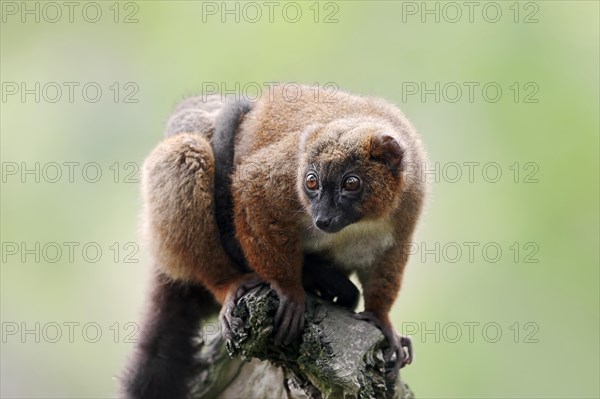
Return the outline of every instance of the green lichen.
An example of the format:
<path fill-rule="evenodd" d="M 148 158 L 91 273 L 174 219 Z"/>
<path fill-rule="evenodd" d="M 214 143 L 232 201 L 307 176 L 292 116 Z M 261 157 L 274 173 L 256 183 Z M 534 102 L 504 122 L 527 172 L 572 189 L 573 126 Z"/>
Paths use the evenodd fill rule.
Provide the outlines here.
<path fill-rule="evenodd" d="M 270 338 L 272 334 L 273 317 L 277 304 L 277 299 L 274 293 L 268 292 L 268 301 L 258 295 L 246 295 L 242 297 L 232 313 L 233 317 L 241 319 L 241 322 L 232 326 L 232 330 L 237 339 L 226 342 L 228 352 L 231 357 L 239 356 L 242 360 L 246 361 L 254 357 L 263 360 L 267 358 L 273 347 L 272 341 Z M 264 288 L 258 288 L 254 290 L 257 294 Z"/>

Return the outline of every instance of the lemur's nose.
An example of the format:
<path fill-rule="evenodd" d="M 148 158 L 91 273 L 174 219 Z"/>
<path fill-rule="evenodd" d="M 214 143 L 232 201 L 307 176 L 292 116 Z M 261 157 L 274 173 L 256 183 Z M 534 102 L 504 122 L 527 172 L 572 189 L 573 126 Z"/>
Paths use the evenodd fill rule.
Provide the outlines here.
<path fill-rule="evenodd" d="M 321 229 L 326 228 L 330 225 L 333 218 L 331 217 L 318 217 L 315 221 L 316 226 Z"/>

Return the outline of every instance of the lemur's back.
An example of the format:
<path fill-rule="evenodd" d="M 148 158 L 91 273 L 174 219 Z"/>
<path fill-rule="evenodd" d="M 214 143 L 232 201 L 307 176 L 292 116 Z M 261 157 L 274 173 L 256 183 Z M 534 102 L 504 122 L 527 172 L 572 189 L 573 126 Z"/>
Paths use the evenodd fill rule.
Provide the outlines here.
<path fill-rule="evenodd" d="M 382 118 L 393 124 L 410 137 L 418 140 L 409 122 L 397 108 L 383 100 L 376 98 L 356 96 L 342 91 L 302 85 L 278 85 L 271 91 L 265 91 L 261 99 L 254 104 L 252 111 L 247 114 L 239 129 L 236 150 L 236 162 L 255 151 L 263 149 L 289 135 L 294 135 L 297 141 L 301 132 L 312 124 L 326 124 L 334 120 L 351 117 Z"/>

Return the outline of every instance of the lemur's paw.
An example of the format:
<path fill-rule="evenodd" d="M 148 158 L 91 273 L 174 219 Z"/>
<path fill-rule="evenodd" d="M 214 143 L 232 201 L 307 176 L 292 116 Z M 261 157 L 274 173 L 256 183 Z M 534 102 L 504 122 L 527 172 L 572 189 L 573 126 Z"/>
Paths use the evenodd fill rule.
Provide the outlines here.
<path fill-rule="evenodd" d="M 405 336 L 401 336 L 396 332 L 392 326 L 384 323 L 373 313 L 365 311 L 355 315 L 356 319 L 366 321 L 378 328 L 382 332 L 388 343 L 388 346 L 383 353 L 386 364 L 387 378 L 391 380 L 395 380 L 400 369 L 405 366 L 412 363 L 414 356 L 411 338 Z"/>
<path fill-rule="evenodd" d="M 274 320 L 274 327 L 275 335 L 274 340 L 276 345 L 284 344 L 289 345 L 302 331 L 304 327 L 305 300 L 303 291 L 297 295 L 291 296 L 276 289 L 279 299 L 279 305 Z"/>

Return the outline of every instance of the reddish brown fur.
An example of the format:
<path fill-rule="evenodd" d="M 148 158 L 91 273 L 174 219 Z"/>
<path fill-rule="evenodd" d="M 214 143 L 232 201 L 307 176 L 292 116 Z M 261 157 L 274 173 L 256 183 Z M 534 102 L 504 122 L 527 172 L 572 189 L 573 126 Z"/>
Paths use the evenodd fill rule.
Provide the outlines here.
<path fill-rule="evenodd" d="M 167 125 L 166 138 L 152 152 L 145 161 L 142 174 L 143 216 L 143 230 L 149 241 L 155 268 L 146 316 L 140 331 L 139 341 L 129 359 L 121 381 L 122 396 L 132 399 L 189 398 L 189 381 L 204 367 L 196 357 L 199 346 L 197 339 L 199 324 L 219 311 L 213 298 L 222 304 L 229 294 L 246 276 L 230 260 L 221 245 L 216 223 L 214 197 L 214 179 L 215 169 L 213 152 L 208 140 L 212 139 L 217 114 L 223 105 L 215 96 L 204 102 L 197 98 L 187 99 L 177 108 Z"/>
<path fill-rule="evenodd" d="M 303 86 L 301 98 L 296 102 L 286 101 L 281 90 L 276 90 L 273 97 L 266 96 L 258 102 L 242 123 L 236 145 L 236 171 L 232 188 L 234 203 L 236 232 L 250 267 L 268 282 L 295 301 L 303 301 L 302 276 L 302 246 L 300 234 L 306 223 L 306 202 L 298 192 L 299 168 L 303 158 L 303 148 L 328 135 L 334 144 L 340 138 L 331 132 L 352 130 L 358 125 L 369 127 L 369 132 L 357 131 L 347 145 L 361 143 L 364 161 L 384 156 L 376 133 L 388 132 L 404 145 L 403 163 L 418 164 L 425 160 L 419 140 L 410 124 L 397 108 L 382 100 L 354 96 L 341 92 L 326 96 L 321 90 L 319 97 L 333 102 L 314 102 L 314 90 Z M 198 283 L 210 290 L 221 304 L 230 291 L 244 276 L 231 262 L 219 242 L 213 201 L 214 160 L 207 136 L 183 133 L 165 139 L 146 160 L 143 171 L 146 229 L 157 262 L 171 279 Z M 393 174 L 384 163 L 371 165 L 368 178 L 379 184 L 373 187 L 376 192 L 363 208 L 366 219 L 389 218 L 393 223 L 396 244 L 369 269 L 359 271 L 359 277 L 363 285 L 366 307 L 389 325 L 388 312 L 397 295 L 407 258 L 405 247 L 410 239 L 420 212 L 424 188 L 418 177 L 407 173 Z M 343 157 L 343 145 L 341 153 L 323 151 L 321 157 Z M 308 125 L 315 125 L 309 134 L 305 132 Z"/>
<path fill-rule="evenodd" d="M 147 158 L 143 167 L 144 227 L 156 262 L 168 276 L 174 280 L 186 282 L 195 282 L 209 289 L 221 304 L 233 286 L 237 284 L 243 275 L 233 264 L 222 248 L 215 219 L 213 191 L 214 177 L 214 161 L 210 145 L 204 137 L 198 134 L 182 133 L 165 139 Z"/>
<path fill-rule="evenodd" d="M 315 101 L 315 91 L 303 85 L 301 98 L 296 102 L 287 102 L 281 90 L 262 98 L 246 116 L 239 129 L 235 151 L 235 170 L 232 187 L 236 232 L 249 267 L 278 291 L 283 303 L 294 303 L 294 313 L 303 309 L 304 293 L 302 286 L 303 236 L 307 229 L 309 203 L 302 193 L 304 177 L 303 165 L 309 152 L 320 146 L 319 159 L 337 161 L 353 150 L 366 171 L 363 177 L 372 182 L 369 200 L 362 205 L 363 219 L 376 223 L 383 220 L 393 232 L 393 244 L 375 252 L 376 258 L 366 266 L 354 267 L 363 287 L 366 311 L 372 312 L 383 327 L 392 328 L 388 314 L 400 288 L 404 268 L 408 259 L 407 248 L 420 212 L 425 189 L 414 168 L 394 171 L 394 161 L 400 160 L 381 134 L 388 134 L 403 147 L 402 165 L 423 165 L 424 156 L 419 139 L 410 124 L 397 108 L 382 100 L 354 96 L 341 92 L 332 95 L 319 90 L 318 98 L 333 100 L 329 103 Z M 245 273 L 230 260 L 221 243 L 215 215 L 214 187 L 215 167 L 210 141 L 214 132 L 214 121 L 222 104 L 213 96 L 206 103 L 197 98 L 187 99 L 176 110 L 167 126 L 167 136 L 148 157 L 143 168 L 144 231 L 151 247 L 156 268 L 154 300 L 124 388 L 130 398 L 185 397 L 190 368 L 193 363 L 193 333 L 199 321 L 215 311 L 206 289 L 222 305 L 241 283 L 252 278 L 253 274 Z M 288 327 L 300 327 L 303 319 L 295 319 Z M 399 343 L 391 336 L 391 347 Z M 342 269 L 342 276 L 352 270 Z"/>
<path fill-rule="evenodd" d="M 341 125 L 340 129 L 351 129 L 359 122 L 373 127 L 370 134 L 357 134 L 355 138 L 364 147 L 364 159 L 382 157 L 382 150 L 374 137 L 379 131 L 388 132 L 404 145 L 403 164 L 423 165 L 424 156 L 419 139 L 410 124 L 397 108 L 382 100 L 358 97 L 340 91 L 333 96 L 333 104 L 315 103 L 312 90 L 304 86 L 302 99 L 294 103 L 286 101 L 280 89 L 276 91 L 274 97 L 261 99 L 242 124 L 236 149 L 237 170 L 233 190 L 237 234 L 251 268 L 282 292 L 299 301 L 303 300 L 301 281 L 301 233 L 306 223 L 305 201 L 296 186 L 304 180 L 299 179 L 299 171 L 303 156 L 302 148 L 321 134 L 332 135 L 332 127 L 323 133 L 319 126 Z M 371 219 L 386 218 L 393 222 L 395 244 L 368 269 L 358 271 L 364 290 L 366 310 L 372 312 L 386 325 L 391 326 L 388 314 L 400 288 L 404 268 L 408 258 L 406 250 L 420 212 L 425 190 L 422 181 L 409 170 L 394 176 L 385 163 L 371 167 L 369 179 L 381 182 L 364 211 Z M 336 157 L 341 155 L 325 151 L 322 156 Z M 303 135 L 307 127 L 313 124 L 318 125 Z"/>

